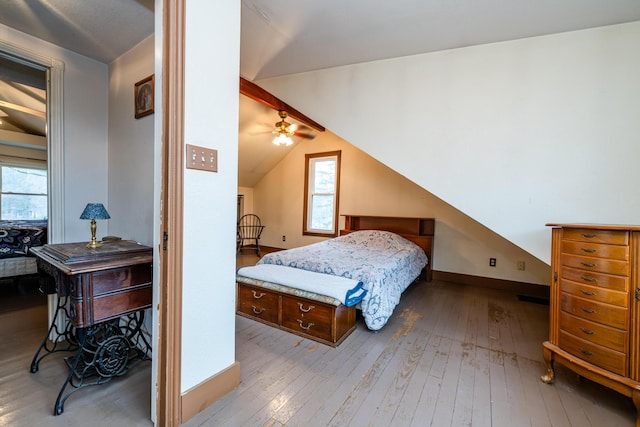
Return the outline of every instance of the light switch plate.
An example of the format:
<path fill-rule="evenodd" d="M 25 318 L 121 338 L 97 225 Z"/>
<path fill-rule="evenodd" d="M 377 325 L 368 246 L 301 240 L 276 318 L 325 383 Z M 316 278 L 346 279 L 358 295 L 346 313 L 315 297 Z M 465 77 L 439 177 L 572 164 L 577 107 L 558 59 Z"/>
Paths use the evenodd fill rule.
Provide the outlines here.
<path fill-rule="evenodd" d="M 186 167 L 189 169 L 195 169 L 214 172 L 218 172 L 218 157 L 217 150 L 188 144 L 186 144 Z"/>

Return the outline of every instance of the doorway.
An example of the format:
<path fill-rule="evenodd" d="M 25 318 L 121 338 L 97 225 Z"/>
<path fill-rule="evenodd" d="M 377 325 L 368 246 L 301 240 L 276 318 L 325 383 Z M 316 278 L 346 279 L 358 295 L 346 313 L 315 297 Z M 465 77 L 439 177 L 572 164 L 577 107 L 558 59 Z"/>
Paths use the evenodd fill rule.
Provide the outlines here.
<path fill-rule="evenodd" d="M 0 149 L 6 153 L 10 151 L 15 157 L 17 148 L 28 148 L 32 149 L 26 157 L 36 156 L 37 160 L 45 161 L 47 173 L 48 199 L 47 208 L 48 214 L 47 243 L 63 243 L 64 229 L 64 206 L 63 189 L 64 178 L 63 167 L 64 163 L 63 124 L 63 82 L 64 62 L 37 54 L 0 41 L 0 58 L 5 65 L 13 67 L 13 71 L 7 73 L 10 82 L 12 76 L 23 74 L 32 74 L 39 79 L 44 75 L 44 84 L 38 83 L 40 92 L 33 93 L 29 86 L 35 87 L 33 81 L 36 79 L 32 76 L 25 81 L 17 92 L 24 100 L 29 94 L 36 100 L 40 97 L 41 110 L 28 105 L 31 114 L 37 111 L 44 114 L 44 138 L 36 143 L 33 138 L 27 137 L 28 143 L 24 141 L 0 141 Z M 13 127 L 19 127 L 24 120 L 13 119 Z M 0 103 L 0 109 L 5 111 L 9 116 L 7 104 Z M 19 102 L 12 102 L 13 110 L 20 109 Z M 9 82 L 7 87 L 12 87 L 18 84 Z M 0 127 L 0 135 L 8 135 Z M 25 151 L 21 149 L 21 154 L 17 155 L 25 157 Z M 26 124 L 22 124 L 26 129 L 30 129 Z M 0 79 L 4 79 L 1 74 Z"/>
<path fill-rule="evenodd" d="M 47 191 L 47 125 L 46 121 L 47 99 L 47 70 L 7 54 L 0 54 L 0 313 L 19 312 L 38 307 L 46 314 L 46 297 L 38 291 L 37 269 L 34 258 L 29 256 L 29 248 L 47 243 L 48 196 Z"/>
<path fill-rule="evenodd" d="M 22 159 L 21 166 L 28 165 L 25 161 L 40 161 L 47 173 L 47 218 L 46 243 L 58 243 L 63 241 L 64 232 L 63 167 L 64 163 L 63 130 L 63 106 L 62 99 L 64 62 L 37 54 L 0 41 L 0 58 L 6 70 L 0 77 L 7 82 L 4 87 L 8 92 L 11 88 L 12 97 L 5 97 L 0 91 L 1 109 L 6 115 L 5 119 L 12 127 L 0 128 L 0 153 L 10 157 L 14 163 Z M 41 323 L 44 329 L 50 323 L 56 303 L 56 295 L 49 295 L 47 300 L 45 321 Z M 23 127 L 37 133 L 38 128 L 43 135 L 39 138 L 25 131 L 16 132 Z M 19 99 L 25 99 L 30 96 L 35 99 L 28 105 L 20 105 Z M 8 137 L 22 132 L 22 138 Z M 15 111 L 24 110 L 21 117 Z M 37 125 L 39 119 L 43 124 Z M 32 118 L 38 116 L 38 120 Z"/>

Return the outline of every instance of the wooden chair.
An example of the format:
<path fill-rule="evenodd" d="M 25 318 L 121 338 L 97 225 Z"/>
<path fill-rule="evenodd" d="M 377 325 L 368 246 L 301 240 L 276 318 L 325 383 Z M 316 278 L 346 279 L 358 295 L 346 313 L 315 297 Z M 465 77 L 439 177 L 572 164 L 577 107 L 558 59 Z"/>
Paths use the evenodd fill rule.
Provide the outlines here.
<path fill-rule="evenodd" d="M 261 223 L 260 218 L 254 214 L 245 214 L 239 220 L 237 226 L 237 252 L 242 253 L 242 250 L 245 245 L 245 241 L 249 241 L 250 243 L 255 245 L 257 255 L 260 256 L 259 240 L 264 227 Z"/>

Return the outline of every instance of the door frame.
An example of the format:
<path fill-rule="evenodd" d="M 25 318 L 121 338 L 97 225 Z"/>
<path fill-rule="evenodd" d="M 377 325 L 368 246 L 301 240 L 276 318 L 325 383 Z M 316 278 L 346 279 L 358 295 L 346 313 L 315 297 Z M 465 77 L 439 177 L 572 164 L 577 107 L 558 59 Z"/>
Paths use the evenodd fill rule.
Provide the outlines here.
<path fill-rule="evenodd" d="M 0 51 L 4 54 L 25 62 L 32 66 L 46 71 L 47 85 L 46 89 L 47 145 L 47 179 L 48 183 L 47 196 L 48 217 L 47 238 L 48 243 L 63 243 L 65 233 L 64 224 L 65 206 L 64 183 L 64 109 L 63 102 L 65 65 L 63 61 L 43 55 L 0 41 Z M 54 317 L 58 297 L 56 293 L 48 295 L 48 304 L 47 327 L 51 323 Z M 59 330 L 63 330 L 66 323 L 65 316 L 59 316 L 56 322 Z"/>
<path fill-rule="evenodd" d="M 63 61 L 49 57 L 0 41 L 0 52 L 26 62 L 33 67 L 47 71 L 47 165 L 48 187 L 48 243 L 63 243 L 64 235 L 64 129 L 63 113 L 64 71 L 65 65 Z"/>
<path fill-rule="evenodd" d="M 184 109 L 185 0 L 163 1 L 162 33 L 162 175 L 160 232 L 162 244 L 160 251 L 160 289 L 158 328 L 159 334 L 157 395 L 156 400 L 156 425 L 178 427 L 182 421 L 180 392 L 181 386 L 182 275 L 183 247 L 182 243 L 183 221 Z"/>

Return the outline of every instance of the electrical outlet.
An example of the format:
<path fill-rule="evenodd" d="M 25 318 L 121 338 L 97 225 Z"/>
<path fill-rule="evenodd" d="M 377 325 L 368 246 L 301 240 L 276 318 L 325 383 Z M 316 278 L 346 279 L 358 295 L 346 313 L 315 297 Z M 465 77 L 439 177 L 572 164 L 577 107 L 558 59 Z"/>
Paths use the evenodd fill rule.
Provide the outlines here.
<path fill-rule="evenodd" d="M 284 234 L 282 237 L 282 241 L 285 242 L 286 241 L 286 237 Z"/>
<path fill-rule="evenodd" d="M 525 261 L 518 261 L 517 264 L 517 269 L 521 271 L 524 271 L 525 269 Z"/>
<path fill-rule="evenodd" d="M 490 266 L 492 267 L 496 267 L 496 260 L 497 262 L 496 258 L 490 258 L 489 263 Z"/>

